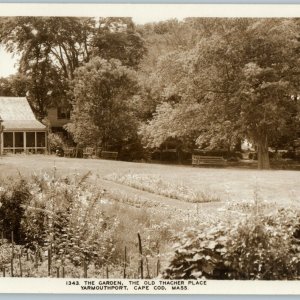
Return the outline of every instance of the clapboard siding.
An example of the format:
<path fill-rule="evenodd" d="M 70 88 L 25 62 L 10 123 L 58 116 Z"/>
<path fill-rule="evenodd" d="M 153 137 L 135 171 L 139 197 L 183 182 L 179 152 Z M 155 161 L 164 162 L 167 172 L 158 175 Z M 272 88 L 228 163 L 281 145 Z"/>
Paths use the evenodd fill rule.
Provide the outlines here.
<path fill-rule="evenodd" d="M 70 121 L 69 119 L 58 119 L 57 116 L 57 108 L 52 108 L 50 109 L 49 109 L 47 113 L 48 113 L 48 119 L 51 125 L 51 127 L 62 127 Z"/>

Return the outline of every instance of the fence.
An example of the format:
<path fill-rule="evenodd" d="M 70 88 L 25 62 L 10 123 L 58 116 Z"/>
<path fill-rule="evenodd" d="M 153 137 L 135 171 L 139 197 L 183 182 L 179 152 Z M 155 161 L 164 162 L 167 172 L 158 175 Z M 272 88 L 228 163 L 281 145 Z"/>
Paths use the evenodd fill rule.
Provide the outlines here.
<path fill-rule="evenodd" d="M 19 251 L 16 250 L 16 245 L 14 241 L 14 235 L 11 231 L 10 250 L 10 262 L 0 265 L 0 277 L 32 277 L 32 272 L 29 273 L 30 268 L 23 269 L 25 264 L 30 264 L 37 272 L 42 264 L 47 264 L 47 267 L 44 273 L 39 277 L 51 277 L 64 278 L 69 276 L 66 270 L 66 266 L 63 261 L 58 264 L 53 259 L 53 249 L 51 244 L 46 250 L 38 246 L 34 251 L 27 248 L 23 248 Z M 149 261 L 147 257 L 143 256 L 143 251 L 141 235 L 138 232 L 137 236 L 138 240 L 138 260 L 137 273 L 134 273 L 132 277 L 127 272 L 131 262 L 128 259 L 128 250 L 125 245 L 122 268 L 123 268 L 120 278 L 140 278 L 140 279 L 157 277 L 159 275 L 161 263 L 159 258 L 156 260 L 154 268 L 155 272 L 150 273 Z M 83 278 L 88 278 L 89 262 L 83 258 L 78 268 L 81 268 L 81 273 Z M 109 265 L 103 266 L 105 270 L 105 277 L 109 278 L 110 274 Z M 0 249 L 8 241 L 3 238 L 3 232 L 2 232 Z"/>

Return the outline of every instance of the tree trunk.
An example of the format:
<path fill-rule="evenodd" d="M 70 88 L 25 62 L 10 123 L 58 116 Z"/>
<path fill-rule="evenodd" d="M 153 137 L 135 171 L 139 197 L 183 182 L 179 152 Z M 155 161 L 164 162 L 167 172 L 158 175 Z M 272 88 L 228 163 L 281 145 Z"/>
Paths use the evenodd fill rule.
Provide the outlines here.
<path fill-rule="evenodd" d="M 177 158 L 177 162 L 178 164 L 182 164 L 182 154 L 181 147 L 176 147 Z"/>
<path fill-rule="evenodd" d="M 258 163 L 258 169 L 270 169 L 270 164 L 268 148 L 268 141 L 267 136 L 265 136 L 257 142 Z"/>

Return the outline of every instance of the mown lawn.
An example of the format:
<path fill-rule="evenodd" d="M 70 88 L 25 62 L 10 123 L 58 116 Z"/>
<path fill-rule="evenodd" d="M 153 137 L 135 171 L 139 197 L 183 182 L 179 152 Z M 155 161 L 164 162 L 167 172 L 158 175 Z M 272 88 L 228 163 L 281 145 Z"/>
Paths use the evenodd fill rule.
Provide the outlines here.
<path fill-rule="evenodd" d="M 130 173 L 143 175 L 156 176 L 167 182 L 174 184 L 183 185 L 202 192 L 216 194 L 223 201 L 231 200 L 238 201 L 242 201 L 253 200 L 255 196 L 262 200 L 280 203 L 282 204 L 300 201 L 300 175 L 299 171 L 274 170 L 264 171 L 249 169 L 227 168 L 195 168 L 187 166 L 124 162 L 107 160 L 89 159 L 62 158 L 53 156 L 31 155 L 32 156 L 18 155 L 13 156 L 5 156 L 0 159 L 0 179 L 9 176 L 15 176 L 19 171 L 22 175 L 26 175 L 36 172 L 45 171 L 71 175 L 75 173 L 84 173 L 91 171 L 93 180 L 103 182 L 104 177 L 113 173 L 122 174 Z M 118 185 L 118 189 L 124 189 L 125 192 L 132 190 L 125 186 Z M 116 185 L 111 182 L 105 181 L 107 187 Z"/>

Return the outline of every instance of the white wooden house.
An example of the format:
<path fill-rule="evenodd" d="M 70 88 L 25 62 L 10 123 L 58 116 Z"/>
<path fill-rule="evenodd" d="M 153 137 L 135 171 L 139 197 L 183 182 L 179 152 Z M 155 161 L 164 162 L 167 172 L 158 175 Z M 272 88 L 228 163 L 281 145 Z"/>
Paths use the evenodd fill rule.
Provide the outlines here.
<path fill-rule="evenodd" d="M 56 107 L 52 107 L 47 110 L 47 118 L 51 131 L 57 133 L 65 133 L 64 126 L 70 122 L 70 109 L 66 106 L 58 106 Z"/>
<path fill-rule="evenodd" d="M 45 153 L 47 150 L 47 133 L 46 126 L 44 125 L 36 119 L 32 110 L 26 98 L 24 97 L 0 97 L 0 155 L 6 152 L 19 153 L 23 152 L 40 153 Z"/>

